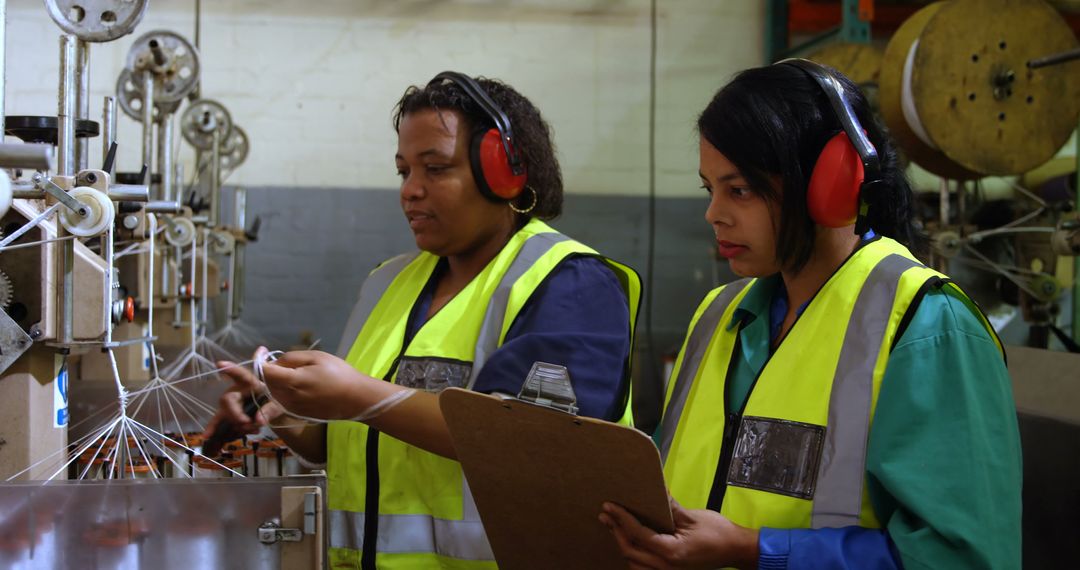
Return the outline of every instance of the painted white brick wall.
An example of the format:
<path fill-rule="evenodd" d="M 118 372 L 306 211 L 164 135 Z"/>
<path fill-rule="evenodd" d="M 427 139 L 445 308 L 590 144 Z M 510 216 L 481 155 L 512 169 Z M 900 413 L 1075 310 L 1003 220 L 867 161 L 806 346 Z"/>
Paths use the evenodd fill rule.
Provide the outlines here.
<path fill-rule="evenodd" d="M 649 2 L 645 0 L 521 0 L 509 3 L 486 0 L 319 0 L 238 0 L 226 2 L 204 1 L 201 36 L 203 96 L 221 101 L 252 139 L 252 155 L 228 183 L 263 186 L 396 188 L 392 156 L 397 143 L 389 121 L 392 107 L 408 85 L 422 83 L 441 70 L 452 69 L 506 80 L 532 99 L 554 127 L 568 192 L 643 196 L 648 191 Z M 666 0 L 659 3 L 657 118 L 657 186 L 660 196 L 697 195 L 697 151 L 693 122 L 714 91 L 735 71 L 762 63 L 763 3 L 753 0 Z M 41 0 L 9 0 L 6 114 L 55 115 L 59 30 L 49 18 Z M 129 47 L 139 35 L 154 29 L 170 29 L 194 40 L 193 0 L 154 0 L 135 34 L 107 44 L 91 46 L 91 118 L 99 119 L 103 96 L 112 93 Z M 138 170 L 140 125 L 122 115 L 118 132 L 121 170 Z M 190 175 L 193 153 L 182 143 L 181 159 Z M 100 163 L 101 143 L 94 141 L 90 162 Z"/>

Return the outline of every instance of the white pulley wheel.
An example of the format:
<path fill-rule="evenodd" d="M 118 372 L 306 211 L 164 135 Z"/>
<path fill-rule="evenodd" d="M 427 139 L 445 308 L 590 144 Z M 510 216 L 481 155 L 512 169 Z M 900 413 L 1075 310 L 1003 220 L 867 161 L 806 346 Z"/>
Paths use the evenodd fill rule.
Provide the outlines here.
<path fill-rule="evenodd" d="M 220 255 L 229 255 L 234 251 L 235 245 L 235 238 L 232 234 L 225 232 L 213 232 L 210 237 L 210 248 L 213 253 Z"/>
<path fill-rule="evenodd" d="M 177 247 L 185 247 L 190 245 L 194 240 L 196 233 L 194 222 L 187 218 L 173 218 L 171 222 L 164 233 L 166 242 Z"/>
<path fill-rule="evenodd" d="M 59 209 L 60 224 L 71 234 L 80 237 L 91 237 L 101 235 L 112 225 L 115 217 L 115 208 L 113 202 L 104 192 L 88 187 L 76 187 L 67 194 L 87 207 L 87 215 L 84 217 L 64 206 Z"/>
<path fill-rule="evenodd" d="M 12 204 L 13 198 L 13 193 L 11 179 L 6 173 L 0 171 L 0 217 L 5 216 Z"/>

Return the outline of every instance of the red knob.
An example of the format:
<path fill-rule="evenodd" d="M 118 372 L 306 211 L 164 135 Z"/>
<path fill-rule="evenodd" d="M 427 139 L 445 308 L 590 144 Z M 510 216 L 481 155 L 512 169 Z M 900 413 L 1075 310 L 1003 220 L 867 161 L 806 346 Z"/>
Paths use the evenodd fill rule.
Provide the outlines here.
<path fill-rule="evenodd" d="M 135 305 L 134 298 L 129 296 L 126 300 L 123 313 L 123 318 L 129 323 L 134 321 L 135 317 Z"/>

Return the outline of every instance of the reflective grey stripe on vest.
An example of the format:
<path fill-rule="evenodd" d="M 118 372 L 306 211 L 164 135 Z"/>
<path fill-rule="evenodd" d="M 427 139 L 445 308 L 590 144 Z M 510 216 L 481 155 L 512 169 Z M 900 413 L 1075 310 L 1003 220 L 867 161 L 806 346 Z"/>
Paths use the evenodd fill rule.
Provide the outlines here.
<path fill-rule="evenodd" d="M 921 264 L 893 253 L 880 261 L 869 274 L 857 297 L 845 335 L 832 385 L 825 439 L 813 503 L 811 528 L 858 526 L 862 503 L 868 435 L 870 424 L 874 370 L 885 335 L 902 273 Z"/>
<path fill-rule="evenodd" d="M 750 283 L 751 279 L 743 279 L 728 284 L 714 299 L 701 315 L 690 334 L 683 355 L 684 360 L 681 364 L 669 402 L 663 414 L 660 448 L 662 462 L 666 462 L 686 399 L 714 332 L 722 325 L 720 319 L 736 296 Z"/>
<path fill-rule="evenodd" d="M 344 329 L 336 356 L 344 359 L 351 349 L 369 316 L 380 299 L 400 272 L 419 255 L 419 251 L 399 255 L 387 261 L 374 271 L 362 285 L 358 300 L 352 311 Z"/>
<path fill-rule="evenodd" d="M 540 233 L 528 238 L 503 276 L 490 299 L 477 339 L 470 379 L 467 388 L 471 390 L 487 358 L 498 348 L 508 303 L 512 288 L 518 279 L 528 271 L 542 257 L 559 243 L 571 240 L 561 233 Z"/>
<path fill-rule="evenodd" d="M 417 553 L 436 554 L 463 560 L 494 560 L 482 523 L 478 520 L 457 521 L 435 518 L 428 515 L 379 515 L 376 551 L 381 554 Z M 351 511 L 330 510 L 330 547 L 361 550 L 363 542 L 365 514 Z"/>

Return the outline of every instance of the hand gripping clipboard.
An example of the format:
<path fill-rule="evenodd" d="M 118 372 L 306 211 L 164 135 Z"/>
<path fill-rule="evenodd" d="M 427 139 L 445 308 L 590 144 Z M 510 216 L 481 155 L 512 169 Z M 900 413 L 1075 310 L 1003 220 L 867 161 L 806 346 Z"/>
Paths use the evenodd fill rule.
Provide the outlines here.
<path fill-rule="evenodd" d="M 499 568 L 506 570 L 584 570 L 625 569 L 628 563 L 620 554 L 612 534 L 598 519 L 604 501 L 623 505 L 647 525 L 661 532 L 672 532 L 674 528 L 658 451 L 649 437 L 636 430 L 608 422 L 575 415 L 515 399 L 505 399 L 451 387 L 440 394 L 439 403 Z"/>

